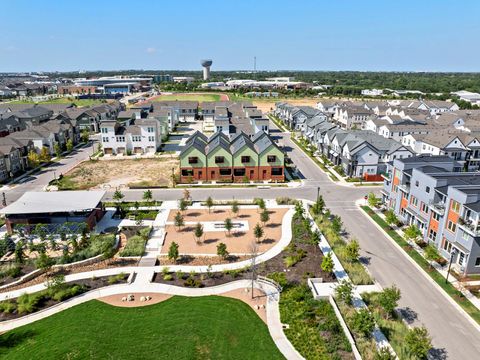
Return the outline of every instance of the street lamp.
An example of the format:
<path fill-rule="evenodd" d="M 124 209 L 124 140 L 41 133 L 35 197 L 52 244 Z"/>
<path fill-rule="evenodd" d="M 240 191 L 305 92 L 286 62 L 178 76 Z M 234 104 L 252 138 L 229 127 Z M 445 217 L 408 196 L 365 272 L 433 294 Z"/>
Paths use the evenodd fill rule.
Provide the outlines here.
<path fill-rule="evenodd" d="M 449 262 L 449 264 L 447 272 L 446 280 L 446 284 L 448 284 L 448 279 L 454 255 L 456 255 L 457 251 L 455 248 L 452 248 L 451 254 Z"/>

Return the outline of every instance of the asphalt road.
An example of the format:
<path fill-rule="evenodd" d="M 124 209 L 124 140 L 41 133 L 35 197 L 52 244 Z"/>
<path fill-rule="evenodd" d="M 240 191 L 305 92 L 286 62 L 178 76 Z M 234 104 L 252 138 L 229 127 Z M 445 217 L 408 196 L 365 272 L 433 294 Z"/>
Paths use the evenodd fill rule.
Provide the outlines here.
<path fill-rule="evenodd" d="M 362 249 L 361 254 L 368 262 L 368 269 L 376 280 L 385 288 L 394 284 L 401 289 L 402 297 L 398 306 L 407 314 L 413 325 L 425 325 L 429 331 L 435 348 L 432 359 L 480 359 L 480 333 L 420 272 L 374 225 L 370 223 L 355 205 L 355 201 L 368 193 L 372 189 L 343 187 L 331 182 L 327 175 L 323 173 L 313 161 L 294 145 L 288 134 L 283 134 L 274 129 L 271 134 L 277 138 L 300 171 L 304 179 L 304 186 L 297 188 L 287 188 L 283 187 L 266 189 L 246 188 L 220 188 L 190 189 L 193 200 L 203 200 L 210 196 L 215 199 L 250 199 L 255 197 L 272 198 L 283 196 L 315 200 L 318 186 L 327 206 L 332 212 L 341 216 L 347 232 L 358 240 Z M 39 190 L 53 177 L 49 171 L 26 183 L 20 185 L 9 191 L 7 197 L 14 200 L 23 192 L 29 190 Z M 182 196 L 183 189 L 162 189 L 153 191 L 154 197 L 159 200 L 175 200 Z M 56 171 L 63 171 L 83 157 L 88 157 L 91 147 L 62 160 L 59 165 L 55 166 Z M 143 194 L 141 190 L 123 191 L 126 200 L 140 200 Z M 104 199 L 111 199 L 113 193 L 109 192 Z"/>

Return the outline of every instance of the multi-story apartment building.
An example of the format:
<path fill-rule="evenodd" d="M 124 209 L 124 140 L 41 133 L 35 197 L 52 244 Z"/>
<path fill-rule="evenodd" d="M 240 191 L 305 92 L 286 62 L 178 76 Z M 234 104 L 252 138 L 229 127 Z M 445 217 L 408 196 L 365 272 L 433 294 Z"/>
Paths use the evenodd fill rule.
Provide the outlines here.
<path fill-rule="evenodd" d="M 101 123 L 101 138 L 102 148 L 105 154 L 125 154 L 134 153 L 138 154 L 149 153 L 155 153 L 159 148 L 161 144 L 160 122 L 154 119 L 140 119 L 135 121 L 134 125 L 124 126 L 114 120 L 106 120 Z"/>
<path fill-rule="evenodd" d="M 180 182 L 199 181 L 220 181 L 227 182 L 258 181 L 284 181 L 284 154 L 266 132 L 259 132 L 251 137 L 241 133 L 232 139 L 220 131 L 209 138 L 197 131 L 189 138 L 180 154 Z"/>
<path fill-rule="evenodd" d="M 480 176 L 475 172 L 460 172 L 462 165 L 455 160 L 448 156 L 418 156 L 405 159 L 396 159 L 389 167 L 388 173 L 385 177 L 384 186 L 382 193 L 385 204 L 392 209 L 403 222 L 417 225 L 422 232 L 424 240 L 435 245 L 444 258 L 451 259 L 453 265 L 459 273 L 464 274 L 480 273 Z"/>

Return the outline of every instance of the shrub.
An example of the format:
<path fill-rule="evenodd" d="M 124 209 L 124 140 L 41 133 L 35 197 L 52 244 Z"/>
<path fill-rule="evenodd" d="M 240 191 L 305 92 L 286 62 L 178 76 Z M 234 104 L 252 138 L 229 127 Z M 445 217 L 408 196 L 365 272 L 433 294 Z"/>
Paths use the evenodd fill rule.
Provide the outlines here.
<path fill-rule="evenodd" d="M 365 337 L 368 338 L 371 336 L 373 331 L 375 327 L 375 322 L 372 314 L 366 309 L 361 309 L 352 316 L 351 321 L 352 328 Z"/>
<path fill-rule="evenodd" d="M 166 281 L 171 281 L 173 280 L 173 276 L 170 274 L 167 274 L 163 275 L 163 280 Z"/>
<path fill-rule="evenodd" d="M 391 288 L 386 288 L 379 294 L 378 299 L 379 304 L 385 312 L 388 318 L 392 314 L 400 299 L 401 295 L 400 290 L 395 286 L 389 287 Z"/>
<path fill-rule="evenodd" d="M 335 289 L 335 294 L 340 300 L 346 304 L 350 304 L 352 303 L 353 295 L 353 286 L 351 282 L 346 280 L 344 280 L 339 283 Z"/>
<path fill-rule="evenodd" d="M 26 314 L 31 313 L 37 310 L 39 303 L 44 300 L 44 296 L 43 293 L 39 292 L 40 293 L 26 294 L 26 293 L 18 297 L 17 302 L 17 312 L 20 314 Z"/>
<path fill-rule="evenodd" d="M 84 286 L 75 284 L 75 285 L 70 286 L 66 287 L 63 286 L 55 290 L 54 294 L 50 297 L 54 300 L 57 301 L 62 301 L 75 296 L 82 293 L 86 291 L 86 287 Z"/>
<path fill-rule="evenodd" d="M 429 351 L 432 346 L 430 337 L 426 328 L 424 327 L 416 327 L 409 330 L 405 338 L 405 343 L 408 352 L 413 358 L 418 359 L 426 359 Z"/>
<path fill-rule="evenodd" d="M 4 302 L 0 302 L 0 314 L 1 312 L 9 314 L 16 310 L 16 304 L 10 301 L 2 301 Z"/>
<path fill-rule="evenodd" d="M 280 205 L 296 205 L 298 202 L 298 200 L 287 197 L 277 197 L 276 200 L 277 204 Z"/>
<path fill-rule="evenodd" d="M 295 265 L 298 261 L 296 257 L 294 256 L 287 256 L 284 260 L 285 265 L 288 269 L 289 268 Z"/>
<path fill-rule="evenodd" d="M 145 238 L 139 235 L 134 235 L 128 239 L 125 248 L 121 251 L 119 255 L 123 257 L 130 256 L 142 256 L 144 253 L 145 248 L 146 240 Z"/>
<path fill-rule="evenodd" d="M 185 282 L 184 281 L 184 286 L 189 287 L 195 287 L 197 288 L 202 286 L 202 284 L 200 280 L 194 278 L 196 277 L 193 276 L 189 276 Z"/>
<path fill-rule="evenodd" d="M 108 283 L 111 285 L 118 283 L 124 280 L 126 275 L 126 274 L 122 272 L 122 273 L 115 275 L 110 276 L 108 279 Z"/>
<path fill-rule="evenodd" d="M 287 282 L 286 274 L 283 272 L 274 272 L 269 274 L 266 276 L 280 285 L 280 286 L 284 287 L 287 285 L 288 281 Z"/>

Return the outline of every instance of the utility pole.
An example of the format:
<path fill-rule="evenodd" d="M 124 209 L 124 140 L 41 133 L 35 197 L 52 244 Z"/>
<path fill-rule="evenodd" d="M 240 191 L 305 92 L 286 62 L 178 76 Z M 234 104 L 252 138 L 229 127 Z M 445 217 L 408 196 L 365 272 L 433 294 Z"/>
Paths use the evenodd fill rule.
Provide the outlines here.
<path fill-rule="evenodd" d="M 4 191 L 2 194 L 2 205 L 5 206 L 7 205 L 6 200 L 6 195 Z"/>

